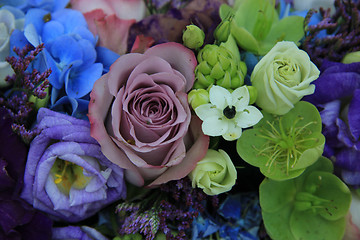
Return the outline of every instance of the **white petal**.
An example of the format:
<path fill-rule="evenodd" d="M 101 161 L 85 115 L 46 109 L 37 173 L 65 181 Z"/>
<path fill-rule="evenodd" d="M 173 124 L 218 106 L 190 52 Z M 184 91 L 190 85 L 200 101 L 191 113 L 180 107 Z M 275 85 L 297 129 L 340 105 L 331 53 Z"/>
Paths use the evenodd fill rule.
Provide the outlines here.
<path fill-rule="evenodd" d="M 195 111 L 196 115 L 202 120 L 204 121 L 205 119 L 210 117 L 215 116 L 221 117 L 222 115 L 222 114 L 221 110 L 217 109 L 214 105 L 210 104 L 203 104 L 196 108 Z"/>
<path fill-rule="evenodd" d="M 263 117 L 262 113 L 255 107 L 253 106 L 249 106 L 242 112 L 240 112 L 236 114 L 236 118 L 235 120 L 238 126 L 242 128 L 247 128 L 252 126 L 258 123 Z"/>
<path fill-rule="evenodd" d="M 237 111 L 241 111 L 249 105 L 250 97 L 249 92 L 246 86 L 242 86 L 234 90 L 231 95 L 232 95 L 232 105 L 235 106 L 235 107 Z"/>
<path fill-rule="evenodd" d="M 238 126 L 233 122 L 230 125 L 229 123 L 228 129 L 226 133 L 222 135 L 224 139 L 228 141 L 232 141 L 237 139 L 241 136 L 242 132 L 242 128 Z"/>
<path fill-rule="evenodd" d="M 206 118 L 202 125 L 202 129 L 204 134 L 211 136 L 220 136 L 226 133 L 228 129 L 228 121 L 223 119 L 225 117 L 221 118 L 217 117 L 219 116 L 214 116 Z"/>
<path fill-rule="evenodd" d="M 230 92 L 226 89 L 222 87 L 214 85 L 215 86 L 212 86 L 209 92 L 209 94 L 210 102 L 218 108 L 222 110 L 226 108 L 227 106 L 231 105 L 232 101 Z"/>

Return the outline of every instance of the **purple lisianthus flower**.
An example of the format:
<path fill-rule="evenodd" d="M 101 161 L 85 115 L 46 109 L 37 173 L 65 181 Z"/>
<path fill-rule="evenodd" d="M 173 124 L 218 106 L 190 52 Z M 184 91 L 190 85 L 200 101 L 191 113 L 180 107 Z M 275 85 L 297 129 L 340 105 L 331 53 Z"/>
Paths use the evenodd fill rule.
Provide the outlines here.
<path fill-rule="evenodd" d="M 126 193 L 125 185 L 123 179 L 123 169 L 112 163 L 101 153 L 100 147 L 96 141 L 90 135 L 90 125 L 88 121 L 82 120 L 63 114 L 55 112 L 45 108 L 41 108 L 38 113 L 37 118 L 38 123 L 36 127 L 42 131 L 31 143 L 24 175 L 24 187 L 21 196 L 36 208 L 48 213 L 52 215 L 55 220 L 63 219 L 69 222 L 76 222 L 91 216 L 104 206 L 115 201 L 125 197 Z"/>
<path fill-rule="evenodd" d="M 92 228 L 87 226 L 69 226 L 65 227 L 59 227 L 53 228 L 52 233 L 53 235 L 52 240 L 66 240 L 70 239 L 85 240 L 108 240 L 108 239 L 95 229 Z"/>
<path fill-rule="evenodd" d="M 341 174 L 343 179 L 346 183 L 355 187 L 360 187 L 360 95 L 360 62 L 348 64 L 324 61 L 321 70 L 321 75 L 315 82 L 316 89 L 314 94 L 304 98 L 319 107 L 323 125 L 323 133 L 326 137 L 326 141 L 324 155 L 332 159 L 337 167 L 341 168 Z"/>
<path fill-rule="evenodd" d="M 12 121 L 5 108 L 0 108 L 0 165 L 0 239 L 5 240 L 30 239 L 28 240 L 50 239 L 52 222 L 47 216 L 32 208 L 29 204 L 19 197 L 19 193 L 23 183 L 23 179 L 24 169 L 27 151 L 27 148 L 17 135 L 12 131 L 11 127 Z"/>

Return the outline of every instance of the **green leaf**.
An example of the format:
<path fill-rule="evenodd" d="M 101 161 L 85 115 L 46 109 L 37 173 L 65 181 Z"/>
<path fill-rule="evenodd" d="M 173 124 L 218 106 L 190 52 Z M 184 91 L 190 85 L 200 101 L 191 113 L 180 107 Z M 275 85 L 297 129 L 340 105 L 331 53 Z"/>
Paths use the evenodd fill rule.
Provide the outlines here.
<path fill-rule="evenodd" d="M 259 52 L 260 48 L 258 42 L 250 32 L 243 27 L 239 27 L 232 21 L 231 23 L 230 32 L 232 36 L 233 36 L 237 43 L 241 48 L 254 53 L 256 54 Z"/>
<path fill-rule="evenodd" d="M 304 18 L 299 16 L 290 16 L 284 18 L 277 22 L 272 25 L 270 30 L 267 35 L 260 44 L 260 55 L 265 55 L 277 42 L 282 41 L 294 41 L 298 46 L 298 42 L 304 37 Z"/>

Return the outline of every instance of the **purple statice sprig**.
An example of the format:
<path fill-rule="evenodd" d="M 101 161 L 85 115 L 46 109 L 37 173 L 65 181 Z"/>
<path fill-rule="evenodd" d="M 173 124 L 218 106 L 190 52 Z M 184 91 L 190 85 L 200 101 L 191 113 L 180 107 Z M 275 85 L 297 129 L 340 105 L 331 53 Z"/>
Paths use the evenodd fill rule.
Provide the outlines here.
<path fill-rule="evenodd" d="M 44 49 L 44 45 L 40 44 L 35 48 L 29 44 L 21 49 L 14 47 L 15 56 L 9 56 L 5 59 L 11 66 L 14 72 L 13 76 L 7 76 L 6 81 L 10 83 L 11 88 L 0 97 L 0 105 L 5 107 L 13 121 L 12 127 L 13 131 L 20 135 L 25 143 L 29 143 L 39 132 L 35 129 L 30 131 L 31 122 L 30 117 L 34 109 L 34 103 L 30 99 L 31 96 L 41 99 L 45 98 L 47 94 L 46 89 L 50 87 L 48 78 L 51 73 L 51 68 L 41 73 L 35 69 L 30 70 L 30 65 L 35 59 L 38 54 Z"/>
<path fill-rule="evenodd" d="M 146 240 L 154 239 L 157 233 L 164 233 L 167 239 L 188 239 L 190 229 L 193 221 L 201 211 L 202 213 L 209 202 L 214 210 L 218 205 L 218 199 L 215 195 L 211 197 L 207 195 L 200 189 L 192 188 L 190 180 L 187 177 L 176 181 L 172 181 L 166 184 L 161 185 L 160 188 L 150 191 L 149 195 L 143 197 L 141 201 L 135 202 L 124 202 L 118 205 L 116 209 L 120 220 L 120 226 L 119 235 L 139 233 L 143 234 Z"/>
<path fill-rule="evenodd" d="M 331 16 L 329 8 L 328 10 L 320 9 L 320 15 L 322 16 L 322 20 L 318 23 L 314 25 L 309 25 L 310 19 L 316 11 L 312 10 L 309 11 L 305 19 L 305 38 L 302 45 L 303 49 L 308 53 L 313 62 L 320 66 L 325 59 L 337 62 L 340 62 L 347 53 L 360 50 L 360 27 L 359 29 L 360 21 L 360 1 L 344 0 L 335 0 L 335 4 L 336 12 Z M 322 35 L 323 31 L 326 31 L 326 35 Z"/>

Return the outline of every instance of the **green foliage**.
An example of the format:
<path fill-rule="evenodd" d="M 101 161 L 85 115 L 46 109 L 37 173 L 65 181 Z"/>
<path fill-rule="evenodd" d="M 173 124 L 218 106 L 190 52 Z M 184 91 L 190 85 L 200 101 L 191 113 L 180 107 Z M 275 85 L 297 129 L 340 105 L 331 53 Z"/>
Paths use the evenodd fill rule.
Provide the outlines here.
<path fill-rule="evenodd" d="M 221 18 L 227 27 L 230 18 L 231 21 L 230 26 L 230 33 L 235 39 L 238 45 L 243 49 L 258 55 L 265 55 L 278 41 L 294 41 L 297 45 L 304 36 L 304 18 L 299 16 L 292 16 L 286 17 L 280 20 L 276 10 L 274 1 L 264 0 L 243 0 L 241 1 L 237 1 L 233 9 L 227 5 L 222 5 L 219 10 Z M 224 39 L 223 35 L 221 39 Z"/>
<path fill-rule="evenodd" d="M 252 165 L 259 167 L 262 173 L 269 178 L 276 180 L 282 180 L 294 178 L 303 173 L 306 168 L 314 163 L 322 154 L 325 142 L 325 138 L 321 133 L 322 128 L 320 115 L 315 106 L 307 102 L 299 102 L 286 114 L 282 116 L 272 115 L 263 111 L 263 119 L 251 129 L 244 131 L 242 135 L 237 142 L 237 151 L 243 160 Z"/>
<path fill-rule="evenodd" d="M 308 168 L 302 175 L 297 178 L 284 181 L 277 181 L 266 178 L 260 185 L 260 203 L 262 210 L 262 215 L 266 229 L 271 238 L 275 240 L 297 240 L 301 239 L 312 240 L 336 240 L 341 239 L 345 231 L 346 221 L 345 216 L 347 215 L 351 201 L 351 195 L 350 191 L 347 187 L 339 178 L 332 174 L 332 164 L 330 160 L 321 156 L 316 163 Z"/>

